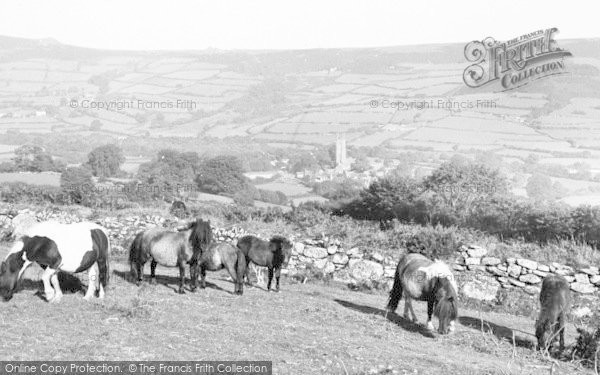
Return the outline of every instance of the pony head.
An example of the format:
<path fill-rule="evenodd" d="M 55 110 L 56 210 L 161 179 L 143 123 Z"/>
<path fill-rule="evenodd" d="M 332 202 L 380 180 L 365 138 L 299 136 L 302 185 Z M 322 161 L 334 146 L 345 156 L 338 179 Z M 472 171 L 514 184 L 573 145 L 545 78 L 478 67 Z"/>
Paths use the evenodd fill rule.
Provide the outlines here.
<path fill-rule="evenodd" d="M 25 262 L 23 258 L 24 252 L 23 247 L 23 243 L 19 241 L 0 266 L 0 295 L 5 301 L 9 301 L 13 296 L 22 269 Z M 21 249 L 17 251 L 14 251 L 17 247 Z"/>
<path fill-rule="evenodd" d="M 286 238 L 282 236 L 273 236 L 269 242 L 269 246 L 273 252 L 280 254 L 281 260 L 281 264 L 286 267 L 291 257 L 293 245 L 291 241 Z"/>
<path fill-rule="evenodd" d="M 458 314 L 457 301 L 457 295 L 452 280 L 446 277 L 438 277 L 435 283 L 434 292 L 435 299 L 434 310 L 434 314 L 439 318 L 439 323 L 438 332 L 441 334 L 446 334 L 450 332 L 453 327 L 454 322 L 457 318 Z"/>
<path fill-rule="evenodd" d="M 189 224 L 189 228 L 191 232 L 189 239 L 192 245 L 194 253 L 198 253 L 206 250 L 212 241 L 212 232 L 211 228 L 210 221 L 205 221 L 199 218 Z"/>

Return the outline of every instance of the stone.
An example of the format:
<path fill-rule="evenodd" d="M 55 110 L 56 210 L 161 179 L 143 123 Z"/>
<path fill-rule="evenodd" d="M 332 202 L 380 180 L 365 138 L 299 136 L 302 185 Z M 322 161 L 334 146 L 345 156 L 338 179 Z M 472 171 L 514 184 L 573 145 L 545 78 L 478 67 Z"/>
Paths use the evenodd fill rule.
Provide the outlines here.
<path fill-rule="evenodd" d="M 515 264 L 510 264 L 508 267 L 507 271 L 510 276 L 516 278 L 518 278 L 521 273 L 521 267 Z"/>
<path fill-rule="evenodd" d="M 546 272 L 538 270 L 535 270 L 531 272 L 533 273 L 533 274 L 538 276 L 544 278 L 548 275 L 548 272 Z"/>
<path fill-rule="evenodd" d="M 317 259 L 323 258 L 327 257 L 328 254 L 326 249 L 321 247 L 309 246 L 304 249 L 303 254 L 307 257 Z"/>
<path fill-rule="evenodd" d="M 336 264 L 344 265 L 348 263 L 349 259 L 348 255 L 341 253 L 337 253 L 333 255 L 332 260 L 333 263 Z"/>
<path fill-rule="evenodd" d="M 329 255 L 333 255 L 333 254 L 337 253 L 337 248 L 338 250 L 337 246 L 336 246 L 332 245 L 334 246 L 329 246 L 327 249 L 327 251 Z"/>
<path fill-rule="evenodd" d="M 457 264 L 453 264 L 453 270 L 462 272 L 463 270 L 464 272 L 465 268 L 463 265 Z"/>
<path fill-rule="evenodd" d="M 575 281 L 575 277 L 570 275 L 566 275 L 565 277 L 564 275 L 565 280 L 570 283 L 574 282 Z"/>
<path fill-rule="evenodd" d="M 509 283 L 509 278 L 507 277 L 498 277 L 497 279 L 500 283 L 505 284 Z"/>
<path fill-rule="evenodd" d="M 532 274 L 524 274 L 526 275 L 521 275 L 519 278 L 519 280 L 528 284 L 538 284 L 542 282 L 542 278 L 539 277 L 539 276 Z"/>
<path fill-rule="evenodd" d="M 293 247 L 293 254 L 303 254 L 303 252 L 305 248 L 305 244 L 301 242 L 296 242 Z"/>
<path fill-rule="evenodd" d="M 335 266 L 331 261 L 327 261 L 323 269 L 323 270 L 325 274 L 330 274 L 334 272 L 335 272 Z"/>
<path fill-rule="evenodd" d="M 537 269 L 542 272 L 550 272 L 550 267 L 546 265 L 542 264 L 538 264 L 538 268 Z"/>
<path fill-rule="evenodd" d="M 27 213 L 20 213 L 13 218 L 11 223 L 12 229 L 12 234 L 14 238 L 20 237 L 25 234 L 26 230 L 38 222 L 35 216 Z"/>
<path fill-rule="evenodd" d="M 574 273 L 570 270 L 561 268 L 556 268 L 554 272 L 559 275 L 564 276 L 570 276 Z"/>
<path fill-rule="evenodd" d="M 481 261 L 481 258 L 478 258 L 470 257 L 465 259 L 465 265 L 479 265 Z"/>
<path fill-rule="evenodd" d="M 485 269 L 487 269 L 487 271 L 495 275 L 496 276 L 506 276 L 508 275 L 506 271 L 503 271 L 494 266 L 489 266 Z"/>
<path fill-rule="evenodd" d="M 382 255 L 379 253 L 374 253 L 371 255 L 371 259 L 377 262 L 382 263 L 384 259 L 383 255 Z"/>
<path fill-rule="evenodd" d="M 536 270 L 538 266 L 538 263 L 535 261 L 522 258 L 520 258 L 516 260 L 516 262 L 517 264 L 527 269 L 534 270 Z"/>
<path fill-rule="evenodd" d="M 360 252 L 361 251 L 357 248 L 355 247 L 350 249 L 345 253 L 350 257 L 355 257 L 359 255 L 361 255 Z"/>
<path fill-rule="evenodd" d="M 527 294 L 531 295 L 535 295 L 539 293 L 540 292 L 540 288 L 530 285 L 528 285 L 523 288 L 523 289 Z"/>
<path fill-rule="evenodd" d="M 583 294 L 589 294 L 593 293 L 597 290 L 596 289 L 593 284 L 587 283 L 581 283 L 575 282 L 570 285 L 572 291 L 574 291 Z"/>
<path fill-rule="evenodd" d="M 354 279 L 359 280 L 369 280 L 378 279 L 382 277 L 384 273 L 384 270 L 382 265 L 376 262 L 368 260 L 357 260 L 350 265 L 350 274 Z"/>
<path fill-rule="evenodd" d="M 594 275 L 589 278 L 590 283 L 594 284 L 595 285 L 599 285 L 600 283 L 600 275 Z"/>
<path fill-rule="evenodd" d="M 462 292 L 464 296 L 478 300 L 483 301 L 494 301 L 499 288 L 498 284 L 492 278 L 486 278 L 489 280 L 482 279 L 478 279 L 465 283 L 462 288 Z"/>
<path fill-rule="evenodd" d="M 500 264 L 496 267 L 500 270 L 506 272 L 508 271 L 508 266 L 504 264 Z"/>
<path fill-rule="evenodd" d="M 506 264 L 512 265 L 510 264 L 515 264 L 516 262 L 516 258 L 507 258 L 506 262 L 508 263 Z"/>
<path fill-rule="evenodd" d="M 481 260 L 481 264 L 488 266 L 493 266 L 497 265 L 501 263 L 501 261 L 499 258 L 493 257 L 483 257 Z"/>
<path fill-rule="evenodd" d="M 486 271 L 486 267 L 481 265 L 468 265 L 466 266 L 469 271 L 473 271 L 482 272 Z"/>
<path fill-rule="evenodd" d="M 396 269 L 395 267 L 385 267 L 384 270 L 384 276 L 390 278 L 391 278 L 395 277 L 395 273 Z"/>
<path fill-rule="evenodd" d="M 575 281 L 578 283 L 590 283 L 588 275 L 584 273 L 578 273 L 574 275 L 575 277 Z"/>
<path fill-rule="evenodd" d="M 581 272 L 591 276 L 600 274 L 599 273 L 599 271 L 598 267 L 592 266 L 584 268 L 583 268 L 579 270 Z"/>
<path fill-rule="evenodd" d="M 469 257 L 477 258 L 481 258 L 487 254 L 487 249 L 484 248 L 479 246 L 474 245 L 470 245 L 467 249 L 467 254 L 468 252 Z"/>
<path fill-rule="evenodd" d="M 525 283 L 515 279 L 511 278 L 509 278 L 509 283 L 515 286 L 523 288 L 526 284 Z"/>
<path fill-rule="evenodd" d="M 576 308 L 571 311 L 571 313 L 574 317 L 579 319 L 587 317 L 592 315 L 592 310 L 587 306 L 581 306 L 583 307 Z"/>
<path fill-rule="evenodd" d="M 323 259 L 316 259 L 313 264 L 314 264 L 315 267 L 322 270 L 323 269 L 324 269 L 328 261 L 326 258 L 321 258 Z"/>

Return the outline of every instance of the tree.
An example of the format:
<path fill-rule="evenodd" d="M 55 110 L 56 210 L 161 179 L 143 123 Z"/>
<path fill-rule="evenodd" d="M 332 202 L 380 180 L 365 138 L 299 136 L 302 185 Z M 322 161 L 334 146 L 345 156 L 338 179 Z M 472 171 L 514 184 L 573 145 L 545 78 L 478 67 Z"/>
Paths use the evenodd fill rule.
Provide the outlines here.
<path fill-rule="evenodd" d="M 465 158 L 457 158 L 453 157 L 450 162 L 444 163 L 424 180 L 424 188 L 431 193 L 434 201 L 434 206 L 441 208 L 445 207 L 460 217 L 467 217 L 475 206 L 489 200 L 494 196 L 506 194 L 508 190 L 508 184 L 506 179 L 497 169 L 493 169 Z"/>
<path fill-rule="evenodd" d="M 243 170 L 240 162 L 238 158 L 231 156 L 220 156 L 207 160 L 200 165 L 198 174 L 196 178 L 196 182 L 200 190 L 215 194 L 225 193 L 228 194 L 234 194 L 247 188 L 249 184 L 247 179 L 243 174 Z"/>
<path fill-rule="evenodd" d="M 64 168 L 62 164 L 55 161 L 49 153 L 45 151 L 42 147 L 30 145 L 25 145 L 15 149 L 15 157 L 12 159 L 15 165 L 15 169 L 21 171 L 37 172 L 50 171 L 60 171 Z"/>
<path fill-rule="evenodd" d="M 92 198 L 94 185 L 92 178 L 92 174 L 90 170 L 84 167 L 69 167 L 61 174 L 60 183 L 61 188 L 68 197 L 71 202 L 77 204 L 83 204 L 87 202 Z"/>
<path fill-rule="evenodd" d="M 96 148 L 88 154 L 88 164 L 94 176 L 103 177 L 111 177 L 117 175 L 120 170 L 120 167 L 125 160 L 121 148 L 113 144 L 108 144 Z"/>
<path fill-rule="evenodd" d="M 352 162 L 352 170 L 353 170 L 360 173 L 365 172 L 371 169 L 371 166 L 366 156 L 361 154 L 355 160 L 353 164 Z"/>
<path fill-rule="evenodd" d="M 526 191 L 528 196 L 532 199 L 538 201 L 544 201 L 555 200 L 561 193 L 564 194 L 564 188 L 559 184 L 553 184 L 551 178 L 546 175 L 539 173 L 534 173 L 528 180 L 526 186 Z"/>

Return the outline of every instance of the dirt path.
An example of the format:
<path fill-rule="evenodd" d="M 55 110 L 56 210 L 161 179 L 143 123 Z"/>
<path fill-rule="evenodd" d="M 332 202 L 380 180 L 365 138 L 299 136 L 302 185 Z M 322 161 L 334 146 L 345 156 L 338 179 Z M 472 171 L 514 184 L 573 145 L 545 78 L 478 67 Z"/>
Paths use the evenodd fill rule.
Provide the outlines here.
<path fill-rule="evenodd" d="M 448 336 L 432 334 L 394 314 L 384 318 L 385 296 L 353 292 L 343 288 L 316 284 L 290 284 L 284 279 L 282 293 L 268 293 L 258 288 L 247 289 L 242 297 L 232 296 L 233 285 L 225 279 L 225 273 L 208 273 L 209 288 L 192 294 L 179 295 L 175 293 L 176 271 L 158 267 L 159 284 L 136 287 L 124 279 L 129 268 L 125 263 L 112 264 L 111 286 L 104 301 L 84 302 L 81 293 L 67 294 L 59 305 L 48 304 L 35 294 L 41 283 L 24 280 L 23 289 L 9 302 L 0 304 L 0 360 L 63 359 L 134 360 L 273 360 L 275 374 L 361 374 L 365 373 L 434 374 L 549 374 L 549 363 L 529 348 L 532 337 L 518 332 L 513 349 L 511 328 L 532 333 L 533 322 L 525 318 L 492 313 L 482 313 L 487 333 L 480 331 L 481 321 L 477 312 L 462 310 L 456 333 Z M 566 363 L 560 363 L 553 374 L 572 374 L 580 370 Z M 418 317 L 425 319 L 425 303 L 416 303 Z M 25 277 L 34 279 L 38 276 L 37 269 L 29 269 Z M 573 341 L 573 327 L 569 327 L 569 342 Z"/>

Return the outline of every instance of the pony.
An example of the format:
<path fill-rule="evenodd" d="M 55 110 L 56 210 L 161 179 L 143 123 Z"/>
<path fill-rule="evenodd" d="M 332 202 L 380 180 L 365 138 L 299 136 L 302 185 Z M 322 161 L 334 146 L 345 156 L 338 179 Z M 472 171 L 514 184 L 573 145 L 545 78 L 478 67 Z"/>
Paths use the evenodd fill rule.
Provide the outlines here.
<path fill-rule="evenodd" d="M 27 267 L 34 263 L 39 264 L 44 270 L 42 277 L 45 298 L 48 302 L 55 303 L 59 302 L 63 296 L 58 279 L 58 271 L 69 273 L 77 273 L 88 270 L 89 283 L 84 299 L 88 300 L 98 292 L 98 297 L 103 299 L 109 279 L 109 266 L 110 244 L 108 233 L 105 228 L 90 222 L 67 224 L 49 221 L 35 224 L 26 230 L 15 242 L 0 267 L 0 294 L 6 302 L 12 298 L 19 280 Z"/>
<path fill-rule="evenodd" d="M 404 295 L 405 299 L 404 314 L 405 319 L 409 318 L 408 311 L 412 316 L 412 321 L 416 323 L 417 319 L 412 306 L 412 299 L 423 301 L 427 301 L 427 330 L 433 330 L 432 317 L 433 313 L 439 320 L 438 332 L 443 335 L 453 331 L 458 314 L 457 302 L 457 293 L 458 289 L 452 273 L 446 264 L 438 260 L 432 261 L 419 253 L 410 253 L 401 258 L 396 269 L 393 287 L 390 294 L 386 312 L 394 312 L 397 308 L 400 299 Z"/>
<path fill-rule="evenodd" d="M 245 257 L 246 261 L 246 277 L 248 281 L 248 285 L 251 285 L 248 275 L 249 263 L 252 262 L 257 265 L 268 268 L 268 275 L 267 290 L 271 292 L 271 285 L 274 274 L 276 278 L 276 287 L 275 291 L 279 293 L 280 287 L 280 282 L 281 268 L 287 265 L 291 256 L 293 244 L 289 240 L 281 236 L 274 236 L 268 242 L 251 235 L 247 235 L 239 239 L 236 246 L 241 250 Z"/>
<path fill-rule="evenodd" d="M 535 324 L 535 332 L 538 343 L 537 347 L 539 351 L 551 347 L 558 335 L 559 337 L 559 348 L 561 352 L 564 348 L 565 318 L 570 309 L 571 303 L 571 295 L 569 283 L 564 277 L 557 275 L 549 275 L 543 279 L 539 300 L 541 307 L 540 312 Z"/>
<path fill-rule="evenodd" d="M 190 276 L 202 250 L 207 248 L 212 240 L 212 233 L 209 221 L 204 221 L 200 218 L 175 231 L 171 231 L 161 228 L 154 228 L 138 233 L 131 244 L 129 254 L 130 272 L 138 287 L 143 280 L 143 269 L 146 262 L 150 259 L 151 273 L 150 284 L 156 283 L 155 269 L 158 264 L 169 267 L 178 267 L 180 276 L 178 294 L 184 294 L 185 266 L 190 264 Z M 190 288 L 193 293 L 196 289 L 196 278 L 190 277 Z"/>
<path fill-rule="evenodd" d="M 206 270 L 213 271 L 217 271 L 224 268 L 228 271 L 234 282 L 234 294 L 243 295 L 243 279 L 246 272 L 246 260 L 244 254 L 237 247 L 225 242 L 215 243 L 210 245 L 207 250 L 202 251 L 194 267 L 195 269 L 192 276 L 194 278 L 198 278 L 198 271 L 201 275 L 201 288 L 205 288 L 206 284 L 205 280 L 206 274 Z"/>

